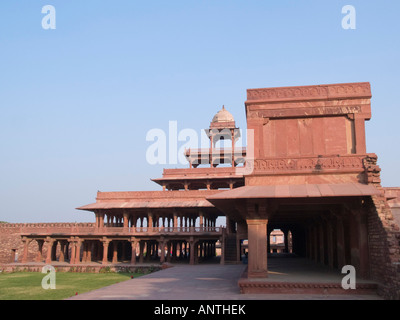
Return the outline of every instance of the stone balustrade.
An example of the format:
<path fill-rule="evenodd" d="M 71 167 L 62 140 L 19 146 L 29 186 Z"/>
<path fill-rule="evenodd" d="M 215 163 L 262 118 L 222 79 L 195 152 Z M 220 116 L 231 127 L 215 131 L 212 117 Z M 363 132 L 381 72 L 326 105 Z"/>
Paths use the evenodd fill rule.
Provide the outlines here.
<path fill-rule="evenodd" d="M 93 235 L 112 235 L 116 234 L 127 235 L 143 235 L 183 234 L 197 234 L 205 233 L 222 234 L 222 227 L 101 227 L 103 228 L 96 227 L 92 224 L 79 225 L 71 224 L 70 226 L 58 225 L 50 226 L 46 224 L 31 225 L 27 224 L 28 225 L 20 225 L 20 234 L 24 236 L 33 235 L 68 235 L 75 236 L 92 234 Z"/>

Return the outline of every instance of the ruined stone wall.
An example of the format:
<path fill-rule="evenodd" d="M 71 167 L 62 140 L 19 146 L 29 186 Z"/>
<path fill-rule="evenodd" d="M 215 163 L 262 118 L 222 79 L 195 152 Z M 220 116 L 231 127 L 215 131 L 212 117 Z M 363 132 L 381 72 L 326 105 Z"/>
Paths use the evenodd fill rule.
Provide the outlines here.
<path fill-rule="evenodd" d="M 380 172 L 381 170 L 377 164 L 377 155 L 371 155 L 364 160 L 368 184 L 374 185 L 377 189 L 382 191 L 382 195 L 372 196 L 369 206 L 368 218 L 368 236 L 369 254 L 371 278 L 380 283 L 378 293 L 387 299 L 400 299 L 400 228 L 394 217 L 387 199 L 387 190 L 381 186 Z"/>
<path fill-rule="evenodd" d="M 378 290 L 380 295 L 387 299 L 400 299 L 400 232 L 399 227 L 394 219 L 385 197 L 383 196 L 373 196 L 371 200 L 370 207 L 368 214 L 368 218 L 370 265 L 371 278 L 380 283 Z"/>
<path fill-rule="evenodd" d="M 94 224 L 88 223 L 78 223 L 80 224 L 72 223 L 0 223 L 0 264 L 3 264 L 15 262 L 21 262 L 24 248 L 20 234 L 23 227 L 28 227 L 41 229 L 46 228 L 47 232 L 52 232 L 56 233 L 58 228 L 62 228 L 76 226 L 91 226 Z M 28 248 L 28 261 L 34 261 L 38 251 L 38 245 L 36 241 L 31 241 Z M 47 248 L 44 245 L 43 250 L 43 255 L 45 256 Z"/>
<path fill-rule="evenodd" d="M 17 259 L 22 254 L 23 250 L 23 246 L 20 235 L 20 231 L 23 224 L 17 223 L 16 224 L 12 223 L 0 223 L 0 263 L 9 263 L 14 262 L 13 251 L 15 252 L 15 258 Z M 31 258 L 35 251 L 35 249 L 31 245 L 29 255 Z"/>

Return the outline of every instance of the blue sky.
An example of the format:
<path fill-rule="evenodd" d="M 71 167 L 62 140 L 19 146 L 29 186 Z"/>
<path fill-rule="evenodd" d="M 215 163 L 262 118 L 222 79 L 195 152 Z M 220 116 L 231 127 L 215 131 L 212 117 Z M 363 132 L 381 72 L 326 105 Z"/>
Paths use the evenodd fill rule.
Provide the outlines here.
<path fill-rule="evenodd" d="M 11 222 L 38 222 L 93 221 L 93 214 L 74 210 L 79 206 L 94 202 L 97 191 L 160 190 L 149 178 L 161 177 L 163 167 L 177 167 L 147 164 L 145 155 L 150 143 L 145 138 L 148 131 L 156 127 L 168 131 L 168 121 L 177 121 L 178 129 L 191 128 L 199 131 L 208 126 L 214 114 L 224 105 L 234 116 L 239 127 L 245 128 L 244 103 L 247 89 L 251 88 L 367 81 L 372 85 L 372 119 L 367 124 L 367 151 L 378 154 L 383 186 L 400 186 L 398 137 L 400 69 L 399 65 L 400 3 L 396 1 L 351 1 L 183 0 L 112 1 L 76 0 L 1 0 L 0 6 L 0 220 Z M 56 10 L 56 30 L 44 30 L 41 25 L 43 5 L 52 4 Z M 341 25 L 343 6 L 349 4 L 356 8 L 356 30 L 344 30 Z"/>

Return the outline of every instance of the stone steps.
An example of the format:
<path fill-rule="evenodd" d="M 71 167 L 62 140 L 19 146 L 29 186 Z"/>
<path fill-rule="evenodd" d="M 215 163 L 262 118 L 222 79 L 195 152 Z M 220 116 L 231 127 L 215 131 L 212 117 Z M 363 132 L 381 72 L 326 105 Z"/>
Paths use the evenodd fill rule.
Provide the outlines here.
<path fill-rule="evenodd" d="M 378 283 L 370 282 L 357 283 L 355 289 L 344 289 L 341 284 L 337 282 L 309 281 L 286 281 L 272 280 L 267 278 L 263 279 L 251 279 L 247 278 L 247 267 L 238 282 L 238 285 L 242 294 L 303 294 L 334 295 L 377 295 Z"/>
<path fill-rule="evenodd" d="M 237 253 L 236 250 L 237 250 L 236 245 L 236 235 L 233 237 L 227 236 L 225 239 L 225 262 L 236 262 Z"/>

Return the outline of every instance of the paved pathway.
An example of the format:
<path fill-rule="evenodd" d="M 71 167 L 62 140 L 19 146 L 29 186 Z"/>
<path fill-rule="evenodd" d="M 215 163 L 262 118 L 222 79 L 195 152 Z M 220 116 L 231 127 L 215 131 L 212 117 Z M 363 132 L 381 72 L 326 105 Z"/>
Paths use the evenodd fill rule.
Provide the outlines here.
<path fill-rule="evenodd" d="M 273 294 L 240 294 L 237 282 L 244 269 L 244 265 L 198 264 L 200 265 L 179 265 L 140 277 L 132 279 L 106 287 L 69 298 L 72 300 L 249 300 L 288 299 L 292 300 L 296 299 L 307 300 L 336 299 L 363 300 L 368 299 L 381 299 L 377 296 L 373 295 L 311 295 L 281 294 L 277 295 Z"/>

